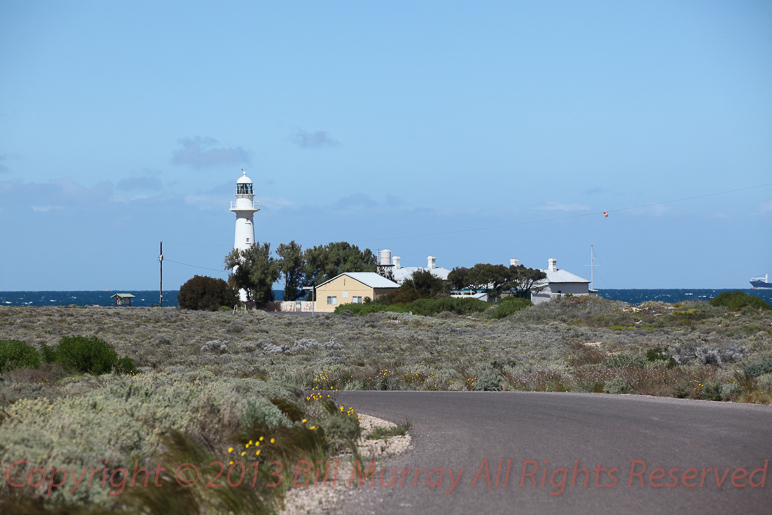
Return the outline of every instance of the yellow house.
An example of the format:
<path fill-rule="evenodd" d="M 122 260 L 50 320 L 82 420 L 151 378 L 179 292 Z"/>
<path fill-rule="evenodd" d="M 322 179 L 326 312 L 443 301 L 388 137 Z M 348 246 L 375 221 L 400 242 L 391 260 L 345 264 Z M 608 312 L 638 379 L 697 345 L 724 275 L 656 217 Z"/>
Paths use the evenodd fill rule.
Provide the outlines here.
<path fill-rule="evenodd" d="M 363 303 L 364 299 L 368 297 L 372 300 L 396 290 L 400 285 L 373 272 L 350 272 L 341 274 L 321 284 L 316 287 L 316 296 L 317 300 L 316 311 L 333 311 L 337 305 L 351 303 Z"/>

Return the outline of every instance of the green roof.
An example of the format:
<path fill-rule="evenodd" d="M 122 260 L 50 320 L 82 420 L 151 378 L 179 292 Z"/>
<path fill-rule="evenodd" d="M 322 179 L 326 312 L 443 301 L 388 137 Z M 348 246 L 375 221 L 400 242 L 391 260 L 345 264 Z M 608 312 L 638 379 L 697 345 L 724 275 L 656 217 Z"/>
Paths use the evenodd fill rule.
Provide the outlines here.
<path fill-rule="evenodd" d="M 113 295 L 109 298 L 137 298 L 133 295 L 128 293 L 118 293 Z"/>

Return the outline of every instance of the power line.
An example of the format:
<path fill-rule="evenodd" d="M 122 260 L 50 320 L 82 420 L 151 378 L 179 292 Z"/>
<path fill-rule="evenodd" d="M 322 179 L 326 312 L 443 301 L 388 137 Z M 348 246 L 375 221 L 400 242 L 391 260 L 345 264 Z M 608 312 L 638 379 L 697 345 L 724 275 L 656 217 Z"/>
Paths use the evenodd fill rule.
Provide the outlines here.
<path fill-rule="evenodd" d="M 585 217 L 603 215 L 607 213 L 611 213 L 644 208 L 658 205 L 667 204 L 727 194 L 770 186 L 772 186 L 772 182 L 759 185 L 748 187 L 676 199 L 635 206 L 631 206 L 587 213 L 561 216 L 513 223 L 494 226 L 470 228 L 466 229 L 401 236 L 382 238 L 378 238 L 377 241 L 398 240 L 412 238 L 419 238 L 472 232 L 486 230 L 499 229 L 564 220 Z M 367 239 L 363 240 L 355 240 L 360 242 L 369 241 L 376 241 L 375 239 Z"/>
<path fill-rule="evenodd" d="M 193 265 L 188 264 L 175 261 L 164 257 L 164 261 L 182 265 L 185 266 L 206 270 L 214 271 L 222 273 L 226 273 L 226 271 L 225 270 L 215 269 Z"/>
<path fill-rule="evenodd" d="M 179 242 L 170 242 L 166 241 L 165 243 L 175 245 L 180 245 L 201 246 L 207 246 L 224 247 L 228 246 L 226 244 L 204 243 Z"/>

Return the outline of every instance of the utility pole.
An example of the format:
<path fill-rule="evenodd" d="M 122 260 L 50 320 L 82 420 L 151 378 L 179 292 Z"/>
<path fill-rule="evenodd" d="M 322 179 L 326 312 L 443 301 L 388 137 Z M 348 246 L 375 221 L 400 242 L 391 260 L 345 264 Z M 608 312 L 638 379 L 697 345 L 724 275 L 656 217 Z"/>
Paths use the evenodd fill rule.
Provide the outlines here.
<path fill-rule="evenodd" d="M 159 307 L 163 307 L 163 258 L 164 260 L 163 251 L 163 240 L 160 243 L 160 254 L 159 258 L 160 268 L 160 290 L 159 288 L 160 294 Z"/>
<path fill-rule="evenodd" d="M 593 271 L 594 267 L 602 267 L 602 265 L 594 265 L 594 261 L 595 257 L 594 254 L 593 245 L 591 245 L 591 264 L 589 265 L 581 265 L 584 266 L 589 266 L 591 269 L 591 274 L 590 289 L 592 289 L 594 276 Z"/>

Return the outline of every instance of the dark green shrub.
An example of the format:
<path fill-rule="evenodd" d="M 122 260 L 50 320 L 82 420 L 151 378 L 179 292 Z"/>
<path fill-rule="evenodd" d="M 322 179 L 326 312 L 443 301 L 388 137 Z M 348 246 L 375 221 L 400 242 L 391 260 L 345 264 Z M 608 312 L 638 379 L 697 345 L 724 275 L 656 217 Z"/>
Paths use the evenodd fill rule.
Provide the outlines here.
<path fill-rule="evenodd" d="M 431 316 L 444 311 L 449 311 L 461 315 L 467 315 L 484 311 L 490 307 L 490 304 L 480 300 L 471 298 L 456 298 L 447 297 L 435 299 L 423 299 L 417 300 L 405 306 L 405 310 L 411 312 L 416 315 Z"/>
<path fill-rule="evenodd" d="M 35 348 L 19 340 L 0 340 L 0 372 L 7 371 L 19 368 L 26 368 L 37 369 L 40 365 L 40 355 Z"/>
<path fill-rule="evenodd" d="M 762 299 L 756 296 L 747 294 L 740 291 L 725 291 L 709 301 L 710 305 L 715 306 L 723 306 L 732 311 L 738 311 L 747 306 L 758 309 L 772 309 L 769 304 Z"/>
<path fill-rule="evenodd" d="M 81 336 L 63 337 L 55 351 L 56 359 L 66 370 L 97 375 L 111 372 L 118 361 L 118 356 L 114 348 L 102 340 L 96 337 L 88 338 Z"/>
<path fill-rule="evenodd" d="M 179 307 L 185 309 L 215 311 L 223 306 L 232 307 L 239 303 L 236 290 L 232 288 L 222 279 L 217 279 L 209 277 L 196 275 L 181 286 L 178 296 Z"/>
<path fill-rule="evenodd" d="M 374 303 L 359 304 L 350 303 L 338 305 L 335 309 L 334 314 L 353 313 L 351 314 L 362 316 L 373 313 L 382 312 L 406 312 L 404 306 L 400 305 L 385 305 Z"/>
<path fill-rule="evenodd" d="M 386 295 L 379 297 L 376 301 L 377 304 L 387 305 L 400 304 L 407 304 L 416 300 L 429 297 L 429 292 L 411 287 L 404 284 L 394 291 Z"/>
<path fill-rule="evenodd" d="M 718 401 L 723 400 L 722 391 L 722 385 L 720 381 L 706 381 L 700 393 L 700 397 L 705 400 Z"/>
<path fill-rule="evenodd" d="M 467 315 L 484 311 L 491 306 L 487 303 L 473 298 L 456 298 L 447 297 L 443 298 L 431 299 L 427 298 L 416 300 L 407 304 L 397 304 L 385 305 L 377 303 L 365 304 L 343 304 L 336 307 L 335 314 L 349 312 L 360 316 L 372 313 L 384 311 L 404 313 L 410 312 L 416 315 L 427 316 L 432 316 L 445 311 L 452 312 L 461 315 Z"/>
<path fill-rule="evenodd" d="M 530 299 L 514 297 L 505 297 L 495 304 L 495 309 L 491 315 L 491 318 L 499 319 L 504 318 L 524 308 L 533 305 Z"/>
<path fill-rule="evenodd" d="M 655 348 L 651 349 L 648 349 L 646 353 L 646 358 L 648 362 L 665 361 L 668 368 L 673 368 L 677 364 L 674 358 L 666 353 L 663 349 L 659 348 Z"/>
<path fill-rule="evenodd" d="M 745 366 L 745 370 L 753 377 L 758 377 L 765 374 L 772 373 L 772 357 L 768 357 L 763 359 L 749 364 Z"/>
<path fill-rule="evenodd" d="M 132 359 L 128 357 L 123 357 L 116 362 L 115 367 L 115 372 L 118 374 L 134 374 L 139 373 Z"/>
<path fill-rule="evenodd" d="M 53 348 L 44 343 L 41 346 L 40 352 L 42 356 L 43 361 L 46 363 L 52 363 L 56 361 L 56 353 L 55 348 Z"/>

